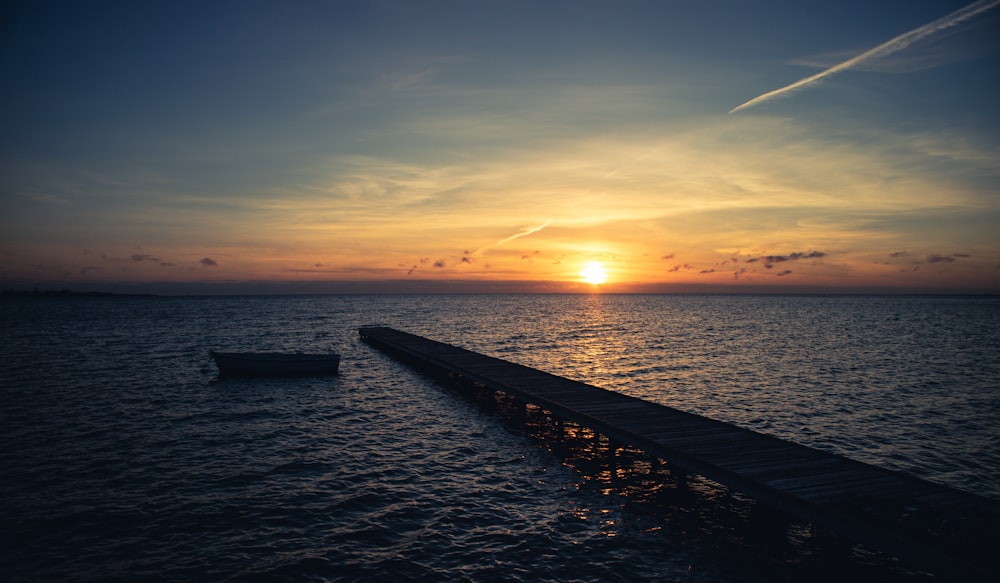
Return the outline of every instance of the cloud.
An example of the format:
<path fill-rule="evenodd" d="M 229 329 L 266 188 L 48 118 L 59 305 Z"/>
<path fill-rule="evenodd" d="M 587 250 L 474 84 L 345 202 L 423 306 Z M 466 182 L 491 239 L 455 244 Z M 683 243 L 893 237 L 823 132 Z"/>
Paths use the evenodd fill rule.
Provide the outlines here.
<path fill-rule="evenodd" d="M 542 224 L 534 227 L 528 227 L 524 229 L 520 233 L 510 236 L 495 243 L 494 246 L 499 246 L 516 239 L 538 232 L 552 224 L 551 219 Z"/>
<path fill-rule="evenodd" d="M 785 276 L 790 274 L 793 272 L 790 270 L 786 270 L 776 274 L 777 277 Z"/>
<path fill-rule="evenodd" d="M 952 27 L 981 13 L 1000 5 L 1000 0 L 979 0 L 946 16 L 896 37 L 856 56 L 815 74 L 778 89 L 760 95 L 730 110 L 731 114 L 764 102 L 779 98 L 808 87 L 831 75 L 853 68 L 869 60 L 887 56 L 902 50 L 921 40 L 938 32 Z"/>
<path fill-rule="evenodd" d="M 484 252 L 492 248 L 497 247 L 509 242 L 538 232 L 552 224 L 551 220 L 536 226 L 524 227 L 521 232 L 514 234 L 489 245 L 472 250 L 467 249 L 463 251 L 461 256 L 457 258 L 453 257 L 460 264 L 465 264 L 470 265 L 477 261 Z M 434 267 L 447 267 L 446 259 L 443 258 L 434 263 Z M 530 256 L 525 254 L 520 259 L 526 259 Z M 540 253 L 535 250 L 534 254 Z M 420 261 L 424 263 L 426 259 Z M 488 263 L 485 267 L 489 267 Z"/>
<path fill-rule="evenodd" d="M 162 260 L 155 256 L 149 254 L 139 253 L 134 253 L 129 259 L 134 262 L 148 262 L 155 263 L 163 267 L 172 267 L 176 265 L 171 262 Z"/>
<path fill-rule="evenodd" d="M 218 262 L 208 257 L 205 257 L 201 259 L 200 258 L 199 263 L 205 266 L 214 267 L 218 266 Z"/>
<path fill-rule="evenodd" d="M 953 263 L 960 259 L 964 259 L 971 256 L 965 253 L 952 253 L 948 255 L 942 255 L 937 253 L 929 255 L 924 259 L 924 263 Z"/>
<path fill-rule="evenodd" d="M 812 251 L 808 252 L 794 252 L 787 255 L 769 255 L 765 256 L 748 258 L 745 262 L 750 263 L 761 261 L 764 263 L 765 268 L 770 269 L 776 264 L 791 261 L 795 261 L 803 259 L 812 259 L 825 257 L 828 253 L 820 251 Z"/>

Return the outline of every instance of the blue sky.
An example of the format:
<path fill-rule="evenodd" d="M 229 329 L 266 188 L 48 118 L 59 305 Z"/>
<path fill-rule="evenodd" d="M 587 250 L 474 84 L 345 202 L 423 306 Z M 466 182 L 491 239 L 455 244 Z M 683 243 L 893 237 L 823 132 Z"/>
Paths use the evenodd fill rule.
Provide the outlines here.
<path fill-rule="evenodd" d="M 608 290 L 751 289 L 868 289 L 1000 292 L 998 112 L 1000 97 L 1000 11 L 994 2 L 904 1 L 828 2 L 38 2 L 11 3 L 3 9 L 2 60 L 4 83 L 0 148 L 0 283 L 95 288 L 118 285 L 241 282 L 375 282 L 400 291 L 419 282 L 523 283 L 525 289 L 581 289 L 580 271 L 595 261 L 606 271 Z M 801 90 L 730 113 L 748 100 L 798 81 L 971 6 L 982 10 L 900 50 L 869 59 Z"/>

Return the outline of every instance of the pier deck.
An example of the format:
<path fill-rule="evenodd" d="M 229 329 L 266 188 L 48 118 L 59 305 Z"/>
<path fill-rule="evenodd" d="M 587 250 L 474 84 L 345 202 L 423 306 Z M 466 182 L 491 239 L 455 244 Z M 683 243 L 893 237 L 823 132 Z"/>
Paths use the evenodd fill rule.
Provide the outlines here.
<path fill-rule="evenodd" d="M 557 417 L 579 423 L 620 442 L 635 446 L 676 466 L 711 479 L 795 517 L 839 533 L 849 539 L 881 550 L 950 578 L 985 577 L 996 569 L 996 554 L 1000 547 L 1000 502 L 742 428 L 443 343 L 385 327 L 360 328 L 362 340 L 419 368 L 452 375 L 545 409 Z"/>

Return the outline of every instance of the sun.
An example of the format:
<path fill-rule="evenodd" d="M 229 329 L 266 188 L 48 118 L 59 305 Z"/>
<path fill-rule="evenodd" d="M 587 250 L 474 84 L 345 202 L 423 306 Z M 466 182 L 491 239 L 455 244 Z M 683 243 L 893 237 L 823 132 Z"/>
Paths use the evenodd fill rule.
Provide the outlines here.
<path fill-rule="evenodd" d="M 605 283 L 609 277 L 603 263 L 596 261 L 589 261 L 583 268 L 580 273 L 581 278 L 585 282 L 593 285 L 597 285 Z"/>

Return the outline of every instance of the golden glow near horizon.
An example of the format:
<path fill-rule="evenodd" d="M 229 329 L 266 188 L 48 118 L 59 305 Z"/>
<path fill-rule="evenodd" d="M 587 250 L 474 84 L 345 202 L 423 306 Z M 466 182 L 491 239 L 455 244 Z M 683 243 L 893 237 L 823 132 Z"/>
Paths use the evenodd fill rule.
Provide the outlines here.
<path fill-rule="evenodd" d="M 580 275 L 583 281 L 592 285 L 600 285 L 608 281 L 608 275 L 607 271 L 602 263 L 597 261 L 590 261 L 584 265 L 583 269 L 580 271 Z"/>

